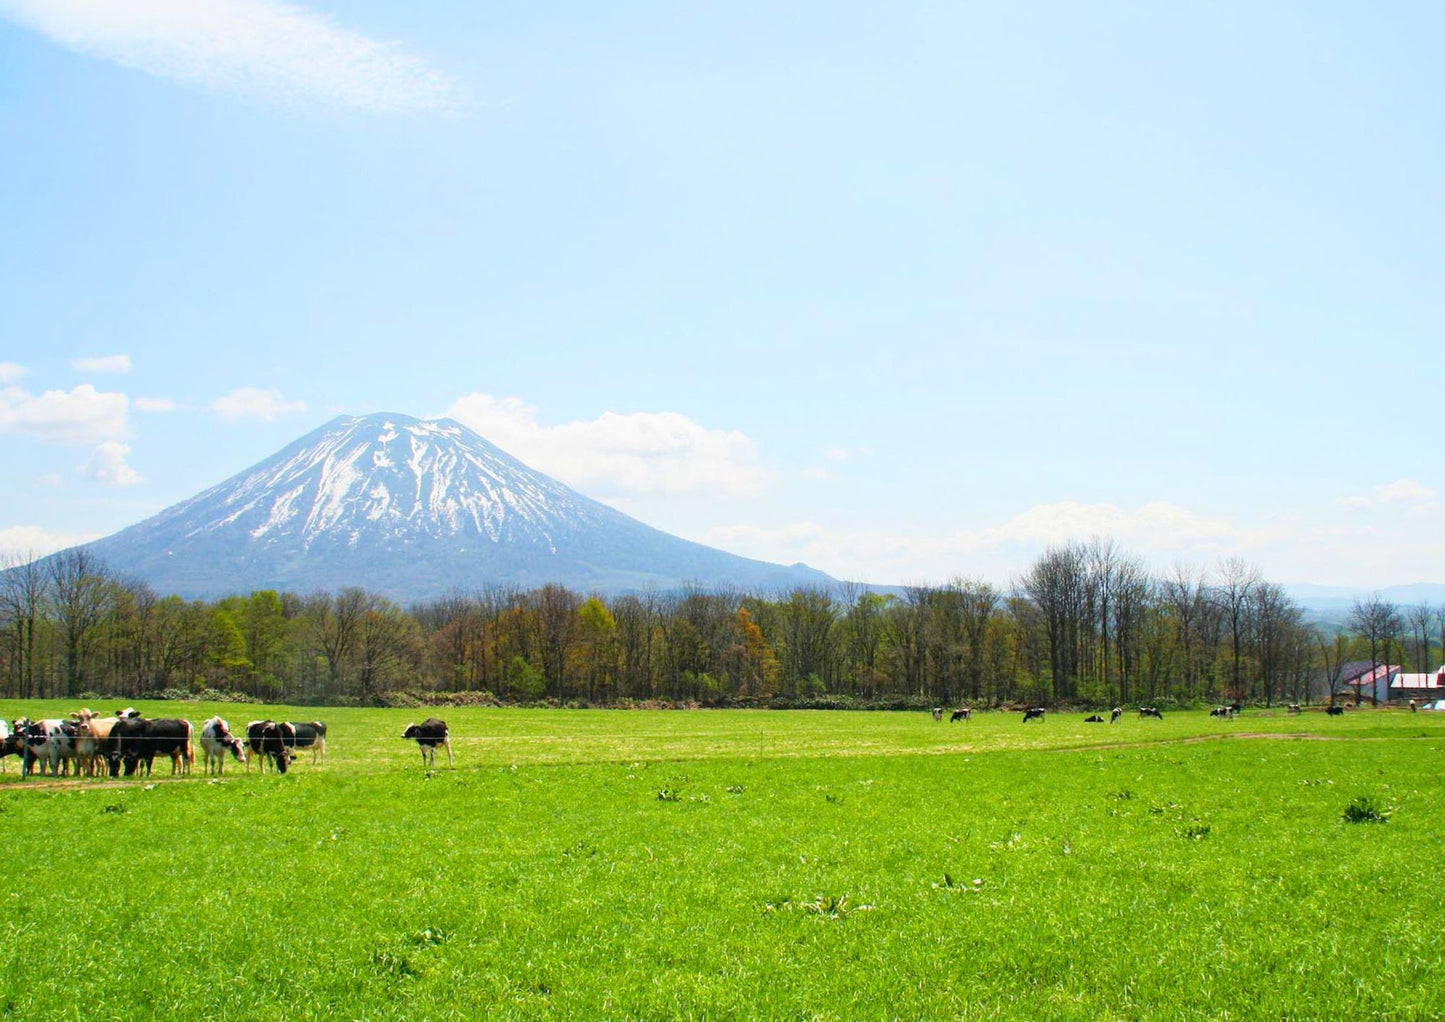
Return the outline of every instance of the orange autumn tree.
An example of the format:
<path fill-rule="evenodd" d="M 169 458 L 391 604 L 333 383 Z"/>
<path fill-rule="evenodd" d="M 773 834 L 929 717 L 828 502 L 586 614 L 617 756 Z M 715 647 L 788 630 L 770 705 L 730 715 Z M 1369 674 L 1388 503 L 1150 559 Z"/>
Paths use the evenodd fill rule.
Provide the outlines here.
<path fill-rule="evenodd" d="M 774 692 L 780 673 L 779 663 L 770 645 L 746 608 L 740 607 L 733 618 L 736 641 L 728 652 L 728 663 L 735 693 L 741 695 L 765 698 Z"/>

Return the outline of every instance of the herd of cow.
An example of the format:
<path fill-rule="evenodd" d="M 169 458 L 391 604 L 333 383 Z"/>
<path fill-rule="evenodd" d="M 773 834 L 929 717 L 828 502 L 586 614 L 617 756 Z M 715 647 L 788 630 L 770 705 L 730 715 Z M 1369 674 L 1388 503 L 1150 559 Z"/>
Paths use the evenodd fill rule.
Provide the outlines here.
<path fill-rule="evenodd" d="M 1236 702 L 1227 706 L 1218 707 L 1210 711 L 1210 716 L 1231 719 L 1242 710 L 1242 705 Z M 1026 708 L 1021 722 L 1026 723 L 1030 720 L 1044 720 L 1046 711 L 1044 707 Z M 1162 714 L 1157 707 L 1139 706 L 1138 711 L 1139 719 L 1152 718 L 1162 720 Z M 973 707 L 954 709 L 949 716 L 950 723 L 960 720 L 971 720 Z M 1125 711 L 1120 707 L 1114 707 L 1110 712 L 1109 723 L 1117 723 Z M 931 712 L 934 721 L 942 721 L 945 710 L 941 707 L 934 707 Z M 1085 723 L 1102 723 L 1105 719 L 1096 713 L 1085 718 Z M 1290 704 L 1291 712 L 1299 712 L 1298 704 Z M 1333 715 L 1344 711 L 1331 708 L 1328 712 Z"/>
<path fill-rule="evenodd" d="M 102 717 L 86 707 L 65 718 L 34 720 L 22 717 L 9 724 L 0 719 L 0 770 L 6 757 L 14 755 L 20 759 L 22 776 L 39 774 L 114 777 L 150 774 L 156 757 L 170 758 L 173 774 L 188 774 L 194 765 L 193 725 L 186 719 L 147 719 L 132 707 L 117 711 L 113 717 Z M 264 773 L 268 763 L 279 773 L 285 773 L 298 750 L 311 749 L 313 764 L 325 753 L 326 725 L 319 721 L 300 723 L 259 720 L 248 723 L 242 737 L 232 733 L 226 720 L 215 715 L 203 723 L 198 734 L 206 772 L 222 774 L 227 754 L 250 769 L 254 761 Z"/>
<path fill-rule="evenodd" d="M 118 777 L 150 774 L 156 757 L 170 758 L 173 775 L 189 774 L 194 764 L 193 725 L 186 719 L 147 719 L 132 707 L 116 711 L 114 717 L 103 717 L 87 708 L 71 713 L 69 718 L 0 720 L 0 771 L 11 754 L 20 758 L 23 778 L 35 774 Z M 207 773 L 223 774 L 227 756 L 245 764 L 248 772 L 254 762 L 264 774 L 268 764 L 277 772 L 285 774 L 299 750 L 311 749 L 313 765 L 325 757 L 327 726 L 320 721 L 297 723 L 267 719 L 248 722 L 242 734 L 233 734 L 227 721 L 216 715 L 203 723 L 198 734 Z M 424 765 L 434 766 L 437 747 L 444 747 L 450 766 L 452 757 L 449 729 L 445 722 L 432 717 L 419 724 L 408 724 L 401 737 L 418 743 Z"/>

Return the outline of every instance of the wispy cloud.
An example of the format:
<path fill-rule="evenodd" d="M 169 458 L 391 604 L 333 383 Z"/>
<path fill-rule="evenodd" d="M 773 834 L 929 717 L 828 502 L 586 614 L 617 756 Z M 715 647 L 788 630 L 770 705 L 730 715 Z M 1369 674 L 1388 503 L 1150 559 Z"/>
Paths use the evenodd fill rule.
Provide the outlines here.
<path fill-rule="evenodd" d="M 23 562 L 99 538 L 101 533 L 60 533 L 36 526 L 13 526 L 0 529 L 0 559 Z"/>
<path fill-rule="evenodd" d="M 73 370 L 83 372 L 117 374 L 130 373 L 132 366 L 130 356 L 123 354 L 106 356 L 84 357 L 71 359 L 70 364 Z"/>
<path fill-rule="evenodd" d="M 158 76 L 214 90 L 257 96 L 273 102 L 346 108 L 385 113 L 436 110 L 456 105 L 458 92 L 454 79 L 391 43 L 378 41 L 341 26 L 328 17 L 280 0 L 0 0 L 0 14 L 46 35 L 70 49 Z"/>
<path fill-rule="evenodd" d="M 710 429 L 679 413 L 605 413 L 598 418 L 544 426 L 537 421 L 538 410 L 513 397 L 499 398 L 481 392 L 461 397 L 445 413 L 532 466 L 598 497 L 661 494 L 745 495 L 760 492 L 765 480 L 753 441 L 741 431 Z"/>
<path fill-rule="evenodd" d="M 256 419 L 269 422 L 284 414 L 304 411 L 306 406 L 303 401 L 286 401 L 278 390 L 263 390 L 256 388 L 239 388 L 213 401 L 211 408 L 225 420 Z"/>
<path fill-rule="evenodd" d="M 0 389 L 0 433 L 20 434 L 55 443 L 82 444 L 125 438 L 129 435 L 128 400 L 124 394 L 98 391 L 89 383 L 67 391 L 48 391 L 36 396 L 20 388 L 11 386 Z"/>
<path fill-rule="evenodd" d="M 167 398 L 153 398 L 137 397 L 134 401 L 134 405 L 137 411 L 151 413 L 168 413 L 178 410 L 179 406 L 174 400 Z"/>
<path fill-rule="evenodd" d="M 95 447 L 89 460 L 80 467 L 80 472 L 88 478 L 105 486 L 120 487 L 137 485 L 142 482 L 141 476 L 126 461 L 131 452 L 129 445 L 113 441 L 105 441 Z"/>
<path fill-rule="evenodd" d="M 1408 479 L 1401 479 L 1390 483 L 1375 485 L 1368 494 L 1347 496 L 1338 499 L 1336 503 L 1344 507 L 1372 510 L 1395 505 L 1418 505 L 1435 501 L 1438 495 L 1436 490 L 1414 480 Z"/>
<path fill-rule="evenodd" d="M 768 530 L 747 525 L 713 528 L 701 540 L 740 554 L 787 563 L 802 561 L 841 577 L 866 578 L 874 582 L 940 581 L 948 575 L 983 570 L 1001 578 L 1026 566 L 1027 557 L 1049 545 L 1106 535 L 1145 555 L 1166 558 L 1183 556 L 1207 561 L 1236 549 L 1248 537 L 1229 523 L 1204 517 L 1169 502 L 1150 502 L 1132 511 L 1112 505 L 1061 502 L 1028 508 L 996 526 L 928 535 L 866 529 L 837 529 L 806 521 Z"/>

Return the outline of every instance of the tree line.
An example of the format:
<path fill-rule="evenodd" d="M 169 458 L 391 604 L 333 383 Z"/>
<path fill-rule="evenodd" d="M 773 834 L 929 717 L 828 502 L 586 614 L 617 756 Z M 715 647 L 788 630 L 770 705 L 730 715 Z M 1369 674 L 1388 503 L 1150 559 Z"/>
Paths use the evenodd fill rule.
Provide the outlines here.
<path fill-rule="evenodd" d="M 393 693 L 486 693 L 502 702 L 582 702 L 599 705 L 633 701 L 727 705 L 1192 705 L 1237 700 L 1265 705 L 1336 697 L 1347 661 L 1369 659 L 1428 671 L 1445 649 L 1445 606 L 1399 607 L 1377 596 L 1357 601 L 1344 628 L 1312 623 L 1285 591 L 1240 559 L 1158 575 L 1110 540 L 1049 547 L 1006 590 L 970 577 L 881 593 L 853 583 L 764 594 L 698 586 L 600 597 L 553 585 L 528 590 L 500 585 L 458 590 L 406 607 L 359 587 L 300 595 L 266 590 L 207 601 L 158 594 L 145 583 L 113 572 L 93 554 L 79 548 L 41 559 L 11 559 L 0 576 L 0 695 L 11 698 L 133 697 L 187 694 L 293 702 L 373 702 Z"/>

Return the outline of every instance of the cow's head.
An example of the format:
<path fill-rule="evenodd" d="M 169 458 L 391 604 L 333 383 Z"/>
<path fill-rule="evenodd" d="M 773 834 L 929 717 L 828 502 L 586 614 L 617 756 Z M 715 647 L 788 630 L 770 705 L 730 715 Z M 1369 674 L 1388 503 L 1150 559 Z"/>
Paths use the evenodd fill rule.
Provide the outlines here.
<path fill-rule="evenodd" d="M 411 740 L 419 737 L 419 727 L 414 723 L 410 723 L 404 731 L 401 737 L 404 739 Z"/>

